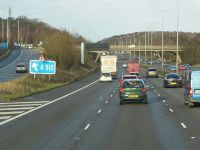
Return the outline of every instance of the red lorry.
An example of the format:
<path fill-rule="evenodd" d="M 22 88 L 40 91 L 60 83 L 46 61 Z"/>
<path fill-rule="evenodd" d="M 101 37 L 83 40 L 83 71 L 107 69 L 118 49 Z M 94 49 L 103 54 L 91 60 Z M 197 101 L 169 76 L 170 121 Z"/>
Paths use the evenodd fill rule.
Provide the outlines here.
<path fill-rule="evenodd" d="M 138 62 L 134 61 L 130 61 L 129 63 L 128 61 L 127 70 L 128 74 L 138 75 L 139 77 L 140 68 L 140 64 Z"/>

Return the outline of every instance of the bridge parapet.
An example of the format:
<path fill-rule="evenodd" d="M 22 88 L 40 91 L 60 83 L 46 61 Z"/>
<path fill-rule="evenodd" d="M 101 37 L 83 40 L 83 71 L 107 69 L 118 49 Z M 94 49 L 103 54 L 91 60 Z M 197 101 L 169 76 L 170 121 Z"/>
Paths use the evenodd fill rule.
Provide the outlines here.
<path fill-rule="evenodd" d="M 137 46 L 131 45 L 110 45 L 110 50 L 119 51 L 140 51 L 138 50 L 143 51 L 145 51 L 145 46 L 140 46 L 140 48 L 137 44 Z M 161 51 L 162 47 L 162 46 L 158 45 L 154 46 L 151 46 L 153 47 L 149 46 L 146 46 L 146 51 L 151 51 L 151 50 L 152 49 L 152 52 L 153 51 L 157 51 L 155 52 Z M 169 51 L 174 52 L 176 51 L 176 46 L 174 45 L 165 45 L 164 47 L 163 45 L 163 50 L 165 51 Z M 183 47 L 181 46 L 179 46 L 179 51 L 184 51 Z"/>

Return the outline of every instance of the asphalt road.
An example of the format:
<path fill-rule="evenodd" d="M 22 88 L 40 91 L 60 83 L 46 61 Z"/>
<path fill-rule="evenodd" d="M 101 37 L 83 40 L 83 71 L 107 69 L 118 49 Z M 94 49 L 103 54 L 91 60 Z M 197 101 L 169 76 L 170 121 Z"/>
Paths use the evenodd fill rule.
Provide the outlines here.
<path fill-rule="evenodd" d="M 39 55 L 39 52 L 36 50 L 30 50 L 25 49 L 21 50 L 13 50 L 13 51 L 9 57 L 8 57 L 4 60 L 0 62 L 0 82 L 4 82 L 15 79 L 24 75 L 24 73 L 16 73 L 16 67 L 18 63 L 20 63 L 24 62 L 28 64 L 31 59 L 38 59 Z"/>
<path fill-rule="evenodd" d="M 198 130 L 200 122 L 200 110 L 199 106 L 190 109 L 183 105 L 183 89 L 177 88 L 171 88 L 163 89 L 162 84 L 162 78 L 149 78 L 144 81 L 149 85 L 148 94 L 148 105 L 135 103 L 133 104 L 119 105 L 119 100 L 117 87 L 118 81 L 111 83 L 100 83 L 98 79 L 101 73 L 97 72 L 90 75 L 85 79 L 55 90 L 24 98 L 14 102 L 6 103 L 0 103 L 0 116 L 1 117 L 5 116 L 7 111 L 22 111 L 21 113 L 12 115 L 9 118 L 0 120 L 0 149 L 4 150 L 134 150 L 170 150 L 174 149 L 179 150 L 199 150 L 200 129 Z M 123 62 L 120 62 L 119 67 L 120 75 L 123 71 L 122 66 Z M 19 108 L 14 110 L 8 108 Z M 2 107 L 8 110 L 1 110 Z M 1 112 L 6 112 L 2 116 Z"/>

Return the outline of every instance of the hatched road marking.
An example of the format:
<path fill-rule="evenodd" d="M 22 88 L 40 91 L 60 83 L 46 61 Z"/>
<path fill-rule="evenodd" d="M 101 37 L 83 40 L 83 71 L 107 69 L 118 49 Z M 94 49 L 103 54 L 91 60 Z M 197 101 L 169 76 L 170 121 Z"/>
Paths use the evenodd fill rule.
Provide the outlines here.
<path fill-rule="evenodd" d="M 4 103 L 0 103 L 0 105 L 17 104 L 30 104 L 41 103 L 43 104 L 39 106 L 27 111 L 18 111 L 19 114 L 11 117 L 11 118 L 4 120 L 0 122 L 0 126 L 12 121 L 28 114 L 45 107 L 51 104 L 64 99 L 65 98 L 72 95 L 85 89 L 97 83 L 98 83 L 99 80 L 98 80 L 91 82 L 91 83 L 84 86 L 72 92 L 57 98 L 51 101 L 40 101 L 24 102 L 16 102 Z M 5 112 L 0 112 L 0 114 L 1 116 L 1 113 L 4 114 L 8 114 L 8 112 L 5 111 Z M 14 111 L 13 111 L 9 113 L 14 113 Z M 18 112 L 16 111 L 15 111 L 16 114 Z"/>
<path fill-rule="evenodd" d="M 27 111 L 29 111 L 40 106 L 45 104 L 46 103 L 50 101 L 30 101 L 28 102 L 12 102 L 0 103 L 0 124 L 5 121 L 11 119 L 16 116 L 21 114 Z"/>

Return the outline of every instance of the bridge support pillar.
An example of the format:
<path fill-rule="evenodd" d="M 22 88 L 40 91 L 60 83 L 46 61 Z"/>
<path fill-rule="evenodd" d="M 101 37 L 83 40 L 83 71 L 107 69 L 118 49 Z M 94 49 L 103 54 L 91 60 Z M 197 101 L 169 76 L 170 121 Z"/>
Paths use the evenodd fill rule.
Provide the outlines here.
<path fill-rule="evenodd" d="M 100 55 L 100 54 L 99 52 L 95 60 L 96 63 L 98 59 L 99 59 Z"/>
<path fill-rule="evenodd" d="M 159 52 L 157 52 L 157 55 L 160 61 L 161 60 L 162 62 L 162 59 Z"/>
<path fill-rule="evenodd" d="M 178 62 L 181 63 L 182 63 L 182 61 L 179 54 L 178 55 Z"/>

